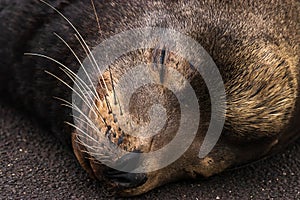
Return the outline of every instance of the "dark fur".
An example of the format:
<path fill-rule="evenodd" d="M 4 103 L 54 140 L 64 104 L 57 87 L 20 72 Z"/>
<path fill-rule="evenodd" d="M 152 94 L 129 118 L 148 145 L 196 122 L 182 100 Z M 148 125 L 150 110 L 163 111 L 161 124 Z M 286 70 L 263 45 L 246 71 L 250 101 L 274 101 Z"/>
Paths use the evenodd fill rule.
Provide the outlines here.
<path fill-rule="evenodd" d="M 278 139 L 280 147 L 299 135 L 299 127 L 297 123 L 299 116 L 299 94 L 300 16 L 300 4 L 298 0 L 281 1 L 277 0 L 257 1 L 244 0 L 240 1 L 167 1 L 125 1 L 95 1 L 100 21 L 102 31 L 100 36 L 90 1 L 49 0 L 50 3 L 66 15 L 84 37 L 90 47 L 94 47 L 104 39 L 112 35 L 131 28 L 149 26 L 156 26 L 172 28 L 182 32 L 196 39 L 210 54 L 219 68 L 225 82 L 228 104 L 225 127 L 222 142 L 232 144 L 238 153 L 234 156 L 237 161 L 230 164 L 254 159 L 267 150 L 272 142 Z M 52 97 L 60 97 L 71 101 L 71 92 L 60 82 L 43 71 L 48 70 L 71 84 L 70 80 L 63 74 L 53 62 L 41 58 L 24 56 L 25 52 L 31 52 L 45 54 L 58 60 L 76 72 L 79 66 L 74 57 L 68 49 L 52 32 L 58 33 L 69 43 L 82 60 L 86 56 L 74 35 L 74 31 L 57 13 L 37 0 L 14 0 L 8 1 L 0 0 L 0 56 L 1 60 L 0 77 L 0 88 L 1 96 L 11 101 L 15 105 L 31 113 L 47 126 L 60 138 L 69 144 L 71 131 L 63 122 L 72 120 L 69 115 L 71 110 L 63 107 Z M 261 145 L 267 143 L 267 147 L 248 153 L 257 144 Z"/>

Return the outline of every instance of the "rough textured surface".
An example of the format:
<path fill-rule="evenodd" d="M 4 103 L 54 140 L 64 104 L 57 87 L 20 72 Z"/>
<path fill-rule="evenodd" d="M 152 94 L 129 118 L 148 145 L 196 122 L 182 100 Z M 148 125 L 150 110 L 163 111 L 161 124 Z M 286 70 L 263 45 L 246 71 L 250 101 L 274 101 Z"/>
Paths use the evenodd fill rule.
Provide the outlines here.
<path fill-rule="evenodd" d="M 70 150 L 64 147 L 52 136 L 48 134 L 45 130 L 41 130 L 38 125 L 28 119 L 11 108 L 0 104 L 0 152 L 1 156 L 0 163 L 0 199 L 29 199 L 33 198 L 60 199 L 107 199 L 106 191 L 99 182 L 89 179 L 87 175 L 81 168 L 72 154 Z M 300 139 L 298 141 L 279 154 L 267 159 L 253 164 L 244 168 L 228 171 L 207 180 L 201 180 L 190 182 L 183 182 L 171 184 L 154 190 L 136 199 L 198 199 L 278 199 L 300 199 Z"/>

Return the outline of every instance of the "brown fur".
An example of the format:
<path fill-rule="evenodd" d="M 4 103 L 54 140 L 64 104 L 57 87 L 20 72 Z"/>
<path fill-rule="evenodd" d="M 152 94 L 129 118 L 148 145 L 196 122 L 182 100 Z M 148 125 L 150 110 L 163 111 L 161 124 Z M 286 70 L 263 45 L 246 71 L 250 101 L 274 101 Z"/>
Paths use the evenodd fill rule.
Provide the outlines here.
<path fill-rule="evenodd" d="M 81 61 L 86 55 L 78 42 L 70 25 L 53 10 L 36 0 L 12 1 L 8 2 L 3 0 L 0 3 L 0 43 L 2 47 L 0 51 L 1 60 L 0 77 L 1 91 L 12 102 L 28 112 L 32 113 L 61 139 L 70 143 L 72 137 L 74 151 L 81 165 L 94 177 L 107 180 L 119 189 L 121 195 L 138 195 L 166 183 L 189 177 L 194 178 L 201 176 L 207 177 L 220 172 L 230 167 L 259 159 L 286 145 L 299 135 L 299 120 L 300 18 L 300 4 L 298 0 L 281 1 L 277 0 L 257 1 L 244 0 L 235 2 L 206 0 L 176 1 L 161 0 L 153 1 L 116 1 L 95 1 L 95 9 L 99 17 L 100 35 L 92 4 L 88 1 L 53 0 L 51 4 L 61 11 L 74 25 L 84 37 L 90 47 L 94 47 L 106 38 L 123 31 L 133 28 L 149 26 L 155 26 L 174 29 L 191 37 L 201 44 L 212 57 L 217 65 L 224 81 L 227 99 L 226 121 L 222 136 L 210 154 L 203 159 L 198 159 L 197 154 L 206 132 L 210 119 L 210 101 L 206 86 L 200 75 L 192 69 L 187 61 L 171 52 L 167 54 L 165 65 L 176 69 L 187 78 L 195 89 L 201 111 L 200 125 L 196 139 L 186 153 L 178 160 L 167 167 L 144 175 L 148 179 L 139 185 L 118 188 L 118 181 L 104 177 L 106 168 L 97 162 L 93 156 L 86 153 L 86 147 L 76 141 L 77 131 L 65 125 L 64 121 L 72 122 L 71 109 L 62 108 L 59 101 L 53 100 L 53 95 L 71 101 L 71 91 L 57 80 L 43 72 L 47 70 L 72 84 L 71 80 L 59 70 L 55 63 L 41 58 L 24 57 L 24 52 L 33 52 L 45 54 L 58 60 L 76 72 L 80 66 L 67 47 L 53 35 L 54 31 L 64 38 L 76 52 Z M 150 93 L 146 88 L 138 92 L 132 103 L 132 113 L 137 117 L 137 111 L 142 111 L 141 118 L 135 118 L 147 123 L 146 107 L 158 101 L 163 103 L 167 110 L 169 125 L 150 141 L 132 137 L 118 130 L 118 126 L 105 106 L 101 111 L 114 131 L 109 141 L 118 144 L 119 137 L 124 137 L 119 147 L 132 151 L 136 150 L 146 152 L 161 148 L 171 140 L 176 132 L 178 117 L 178 107 L 176 107 L 176 100 L 169 91 L 154 85 Z M 153 50 L 133 52 L 119 59 L 112 67 L 112 73 L 116 83 L 121 75 L 137 63 L 144 61 L 150 63 L 155 60 Z M 105 81 L 112 89 L 109 72 L 105 73 Z M 100 128 L 108 128 L 99 121 L 96 126 Z M 104 95 L 102 88 L 97 88 L 100 95 Z"/>

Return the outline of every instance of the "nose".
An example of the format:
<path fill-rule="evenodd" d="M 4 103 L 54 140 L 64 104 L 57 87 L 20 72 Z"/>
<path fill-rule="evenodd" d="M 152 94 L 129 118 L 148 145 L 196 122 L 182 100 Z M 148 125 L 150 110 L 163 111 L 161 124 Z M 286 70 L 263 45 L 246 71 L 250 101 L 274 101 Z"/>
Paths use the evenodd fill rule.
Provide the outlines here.
<path fill-rule="evenodd" d="M 142 185 L 147 181 L 147 177 L 146 173 L 132 173 L 127 171 L 132 171 L 138 167 L 140 158 L 140 154 L 136 152 L 132 153 L 130 153 L 126 154 L 118 160 L 116 162 L 115 168 L 109 168 L 104 171 L 104 175 L 106 179 L 108 179 L 109 182 L 112 186 L 122 190 L 125 189 L 134 188 Z"/>

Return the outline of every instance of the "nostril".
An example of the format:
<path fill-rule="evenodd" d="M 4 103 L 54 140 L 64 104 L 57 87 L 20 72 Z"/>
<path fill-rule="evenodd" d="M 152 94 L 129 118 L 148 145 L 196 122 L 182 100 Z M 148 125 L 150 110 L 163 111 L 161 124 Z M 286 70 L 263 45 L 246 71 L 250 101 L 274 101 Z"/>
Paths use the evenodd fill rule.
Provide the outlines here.
<path fill-rule="evenodd" d="M 146 174 L 144 173 L 129 173 L 120 171 L 113 169 L 110 168 L 104 172 L 105 178 L 108 179 L 109 183 L 115 187 L 119 189 L 125 189 L 138 187 L 144 184 L 148 179 Z"/>
<path fill-rule="evenodd" d="M 125 155 L 121 158 L 115 163 L 115 169 L 111 168 L 108 168 L 104 173 L 105 176 L 111 184 L 120 189 L 137 187 L 143 184 L 147 181 L 147 175 L 144 173 L 130 173 L 130 171 L 132 171 L 138 167 L 140 158 L 140 154 L 137 153 L 137 151 L 134 153 L 129 153 Z"/>

